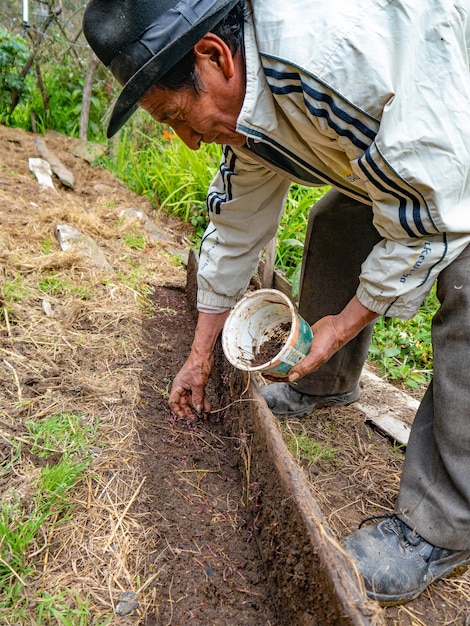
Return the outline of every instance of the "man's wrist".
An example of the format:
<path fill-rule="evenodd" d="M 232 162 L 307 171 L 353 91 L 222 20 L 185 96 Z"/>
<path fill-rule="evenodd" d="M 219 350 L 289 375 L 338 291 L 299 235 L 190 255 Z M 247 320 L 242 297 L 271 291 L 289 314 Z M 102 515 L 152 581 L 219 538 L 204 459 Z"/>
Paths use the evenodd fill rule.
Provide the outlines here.
<path fill-rule="evenodd" d="M 378 314 L 368 309 L 354 296 L 345 308 L 336 317 L 336 321 L 335 325 L 343 344 L 348 342 L 353 338 L 364 328 L 370 323 L 379 317 Z"/>
<path fill-rule="evenodd" d="M 228 310 L 222 313 L 217 313 L 213 314 L 200 312 L 191 351 L 195 357 L 203 358 L 210 356 L 213 352 L 216 341 L 224 325 L 226 319 L 230 311 Z"/>

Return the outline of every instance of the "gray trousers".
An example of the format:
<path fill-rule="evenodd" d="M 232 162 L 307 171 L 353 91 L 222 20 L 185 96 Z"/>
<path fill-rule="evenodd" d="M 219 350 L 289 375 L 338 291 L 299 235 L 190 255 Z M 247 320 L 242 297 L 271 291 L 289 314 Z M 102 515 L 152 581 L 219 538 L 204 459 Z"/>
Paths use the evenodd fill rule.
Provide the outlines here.
<path fill-rule="evenodd" d="M 450 549 L 470 549 L 470 245 L 441 273 L 437 282 L 437 292 L 441 307 L 434 317 L 432 325 L 434 376 L 416 415 L 406 453 L 400 488 L 395 511 L 427 540 L 437 546 Z M 301 281 L 299 312 L 311 324 L 326 315 L 339 313 L 356 292 L 361 265 L 380 237 L 373 225 L 371 208 L 331 190 L 311 211 L 305 245 Z M 295 387 L 299 391 L 316 395 L 326 395 L 351 391 L 358 382 L 367 356 L 373 323 L 345 346 L 317 371 L 299 380 Z"/>

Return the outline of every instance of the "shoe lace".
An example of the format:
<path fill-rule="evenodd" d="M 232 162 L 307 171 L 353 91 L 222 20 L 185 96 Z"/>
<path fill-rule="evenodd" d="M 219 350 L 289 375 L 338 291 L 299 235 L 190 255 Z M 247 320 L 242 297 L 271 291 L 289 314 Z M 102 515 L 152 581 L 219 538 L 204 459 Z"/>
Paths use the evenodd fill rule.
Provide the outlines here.
<path fill-rule="evenodd" d="M 359 527 L 360 528 L 366 523 L 370 521 L 376 521 L 382 519 L 389 519 L 392 526 L 393 523 L 394 530 L 406 547 L 409 546 L 416 546 L 424 540 L 419 534 L 404 522 L 394 513 L 388 513 L 390 514 L 377 515 L 368 517 L 360 522 Z"/>

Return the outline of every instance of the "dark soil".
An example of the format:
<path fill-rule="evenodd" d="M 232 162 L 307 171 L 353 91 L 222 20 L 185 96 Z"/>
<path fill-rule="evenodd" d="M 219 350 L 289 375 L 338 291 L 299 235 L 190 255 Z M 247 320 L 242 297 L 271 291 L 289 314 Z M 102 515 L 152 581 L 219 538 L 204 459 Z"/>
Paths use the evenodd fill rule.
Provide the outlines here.
<path fill-rule="evenodd" d="M 158 611 L 149 619 L 148 624 L 242 625 L 257 626 L 280 623 L 273 616 L 270 593 L 266 578 L 259 566 L 259 554 L 254 541 L 255 521 L 248 519 L 245 505 L 246 493 L 242 473 L 240 451 L 241 441 L 232 437 L 224 420 L 226 412 L 222 411 L 209 416 L 206 421 L 179 420 L 172 415 L 160 390 L 168 387 L 189 352 L 194 324 L 184 292 L 161 288 L 154 294 L 155 316 L 145 324 L 143 337 L 147 352 L 142 383 L 142 399 L 140 409 L 140 436 L 144 461 L 141 472 L 147 477 L 146 490 L 149 499 L 143 511 L 151 532 L 155 534 L 155 548 L 149 556 L 149 570 L 158 571 Z M 228 391 L 220 380 L 220 387 L 211 386 L 211 396 L 218 399 L 220 407 L 229 402 Z"/>
<path fill-rule="evenodd" d="M 268 363 L 277 356 L 284 346 L 291 330 L 291 323 L 283 323 L 273 330 L 269 338 L 260 344 L 259 348 L 256 352 L 252 361 L 252 366 L 255 367 Z"/>

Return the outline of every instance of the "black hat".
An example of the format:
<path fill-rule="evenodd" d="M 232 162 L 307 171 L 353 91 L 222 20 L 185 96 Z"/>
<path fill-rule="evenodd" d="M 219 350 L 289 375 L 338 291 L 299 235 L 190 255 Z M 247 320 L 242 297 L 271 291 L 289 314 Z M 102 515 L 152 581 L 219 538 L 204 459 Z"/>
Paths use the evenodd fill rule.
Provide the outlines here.
<path fill-rule="evenodd" d="M 115 77 L 124 87 L 113 109 L 107 133 L 108 137 L 114 135 L 136 110 L 138 101 L 158 79 L 163 76 L 190 51 L 193 46 L 230 12 L 231 8 L 240 0 L 91 0 L 86 7 L 83 23 L 84 33 L 91 47 L 99 58 L 111 71 Z"/>

